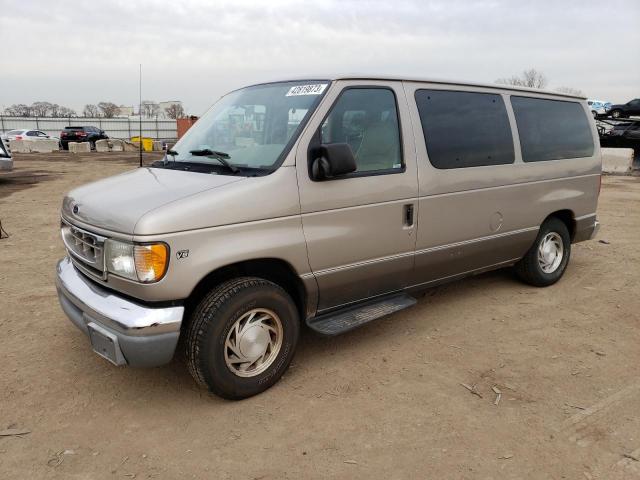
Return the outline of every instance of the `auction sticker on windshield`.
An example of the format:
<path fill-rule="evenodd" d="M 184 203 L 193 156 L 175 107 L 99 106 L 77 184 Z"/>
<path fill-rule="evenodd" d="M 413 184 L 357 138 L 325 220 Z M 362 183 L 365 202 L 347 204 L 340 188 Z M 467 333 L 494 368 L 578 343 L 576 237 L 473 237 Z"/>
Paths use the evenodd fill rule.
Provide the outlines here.
<path fill-rule="evenodd" d="M 302 85 L 291 87 L 285 96 L 311 95 L 317 95 L 322 94 L 328 84 L 310 84 L 308 85 Z"/>

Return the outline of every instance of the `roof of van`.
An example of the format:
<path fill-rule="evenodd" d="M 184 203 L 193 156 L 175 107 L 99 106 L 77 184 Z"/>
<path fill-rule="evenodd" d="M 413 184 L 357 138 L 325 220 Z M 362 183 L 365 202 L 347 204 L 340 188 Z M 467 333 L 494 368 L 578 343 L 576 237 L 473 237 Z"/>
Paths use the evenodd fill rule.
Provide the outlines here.
<path fill-rule="evenodd" d="M 262 83 L 274 83 L 277 81 L 298 81 L 321 80 L 386 80 L 401 81 L 422 82 L 451 85 L 456 85 L 487 88 L 545 94 L 549 95 L 579 99 L 585 99 L 588 97 L 534 88 L 493 83 L 487 83 L 458 80 L 451 80 L 435 78 L 424 78 L 408 76 L 392 75 L 364 74 L 352 73 L 354 74 L 312 75 L 308 75 L 296 77 L 283 78 L 267 82 L 259 82 Z"/>

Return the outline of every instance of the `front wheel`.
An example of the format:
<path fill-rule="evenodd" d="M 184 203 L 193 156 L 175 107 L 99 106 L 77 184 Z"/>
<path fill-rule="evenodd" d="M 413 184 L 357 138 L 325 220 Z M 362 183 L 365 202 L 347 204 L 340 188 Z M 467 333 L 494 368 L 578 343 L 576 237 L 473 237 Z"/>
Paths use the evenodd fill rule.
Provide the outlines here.
<path fill-rule="evenodd" d="M 243 277 L 228 281 L 216 287 L 205 296 L 193 312 L 187 334 L 186 352 L 189 370 L 197 382 L 219 396 L 229 399 L 242 399 L 262 392 L 277 382 L 289 366 L 298 342 L 299 330 L 299 315 L 294 302 L 284 289 L 269 281 L 254 277 Z"/>
<path fill-rule="evenodd" d="M 612 118 L 616 118 L 615 119 L 623 117 L 622 116 L 622 112 L 619 110 L 613 110 L 610 114 Z"/>
<path fill-rule="evenodd" d="M 515 266 L 516 273 L 525 282 L 538 287 L 545 287 L 556 283 L 562 276 L 570 259 L 571 243 L 569 232 L 564 222 L 557 218 L 552 217 L 546 220 L 541 226 L 534 244 L 525 255 Z"/>

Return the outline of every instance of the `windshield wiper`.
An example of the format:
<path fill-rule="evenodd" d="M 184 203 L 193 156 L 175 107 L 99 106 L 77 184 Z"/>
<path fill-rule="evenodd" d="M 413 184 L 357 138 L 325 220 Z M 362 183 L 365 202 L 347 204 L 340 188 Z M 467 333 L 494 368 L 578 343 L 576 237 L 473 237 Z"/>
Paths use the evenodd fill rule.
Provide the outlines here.
<path fill-rule="evenodd" d="M 188 152 L 194 156 L 202 156 L 215 159 L 219 161 L 223 165 L 233 173 L 238 173 L 240 170 L 226 160 L 231 157 L 227 153 L 213 150 L 209 149 L 202 149 L 198 150 L 192 150 Z"/>

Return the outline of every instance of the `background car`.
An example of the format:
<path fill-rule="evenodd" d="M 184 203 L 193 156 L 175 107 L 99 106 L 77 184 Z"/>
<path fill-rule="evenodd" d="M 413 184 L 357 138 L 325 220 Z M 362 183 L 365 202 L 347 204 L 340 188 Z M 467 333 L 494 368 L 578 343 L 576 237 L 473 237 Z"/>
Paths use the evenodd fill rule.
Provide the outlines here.
<path fill-rule="evenodd" d="M 605 116 L 608 112 L 612 102 L 608 102 L 597 100 L 590 99 L 586 101 L 588 105 L 594 118 L 596 118 L 599 116 Z"/>
<path fill-rule="evenodd" d="M 54 136 L 49 135 L 44 132 L 39 130 L 25 129 L 15 129 L 17 130 L 12 130 L 3 135 L 2 134 L 2 139 L 7 143 L 12 140 L 29 140 L 42 138 L 59 140 L 59 138 Z"/>
<path fill-rule="evenodd" d="M 609 135 L 612 137 L 620 137 L 629 140 L 640 141 L 640 122 L 633 122 L 631 123 L 624 123 L 614 126 L 612 130 L 609 131 Z"/>
<path fill-rule="evenodd" d="M 609 113 L 611 117 L 616 118 L 624 118 L 626 117 L 640 115 L 640 98 L 637 98 L 630 101 L 625 104 L 616 104 L 611 106 Z"/>
<path fill-rule="evenodd" d="M 90 142 L 91 149 L 95 149 L 95 143 L 97 140 L 109 138 L 102 129 L 92 126 L 68 126 L 60 133 L 60 141 L 63 149 L 68 150 L 68 142 Z"/>

